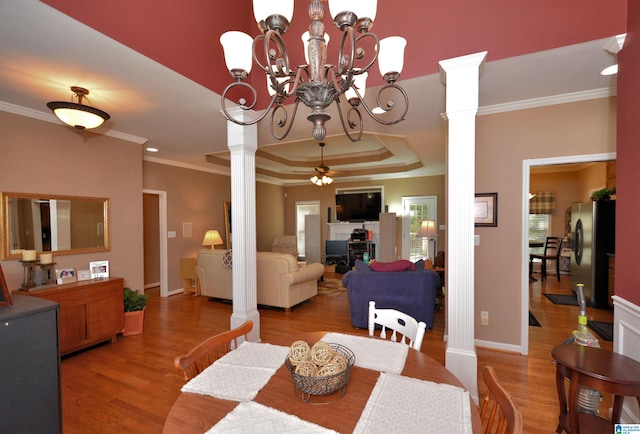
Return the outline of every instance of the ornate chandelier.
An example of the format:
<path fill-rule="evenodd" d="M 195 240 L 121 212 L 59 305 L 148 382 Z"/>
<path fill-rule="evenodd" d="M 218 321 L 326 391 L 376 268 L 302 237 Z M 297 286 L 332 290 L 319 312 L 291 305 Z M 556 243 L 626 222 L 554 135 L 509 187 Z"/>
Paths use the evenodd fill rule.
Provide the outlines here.
<path fill-rule="evenodd" d="M 369 31 L 374 23 L 377 6 L 376 0 L 328 0 L 329 6 L 335 24 L 342 33 L 337 65 L 326 63 L 329 38 L 324 31 L 324 0 L 310 0 L 308 14 L 311 21 L 308 34 L 304 36 L 307 63 L 294 69 L 290 67 L 288 52 L 282 36 L 287 30 L 293 14 L 294 0 L 284 0 L 269 2 L 262 0 L 253 0 L 255 18 L 262 33 L 253 39 L 245 33 L 234 31 L 224 33 L 220 39 L 224 49 L 226 65 L 235 81 L 226 87 L 222 94 L 222 110 L 227 119 L 239 125 L 249 125 L 257 123 L 271 112 L 271 134 L 278 140 L 285 138 L 290 132 L 300 101 L 312 110 L 307 119 L 313 123 L 313 137 L 320 142 L 326 137 L 325 123 L 332 117 L 324 110 L 335 101 L 345 134 L 353 141 L 360 141 L 363 130 L 361 107 L 373 119 L 383 125 L 393 125 L 403 120 L 408 110 L 408 97 L 404 89 L 396 84 L 402 70 L 406 39 L 395 36 L 379 40 L 377 36 Z M 234 90 L 245 89 L 251 94 L 251 103 L 242 97 L 238 99 L 239 107 L 244 110 L 253 110 L 257 102 L 257 93 L 254 87 L 245 81 L 252 67 L 252 59 L 265 74 L 271 99 L 267 108 L 253 120 L 245 121 L 234 118 L 227 107 L 227 95 Z M 377 62 L 386 84 L 381 87 L 376 97 L 377 106 L 372 110 L 364 103 L 365 84 L 369 69 Z M 283 104 L 291 98 L 295 99 L 291 116 Z M 362 46 L 367 44 L 374 47 L 368 54 Z M 343 94 L 347 103 L 340 103 Z M 395 96 L 401 102 L 396 103 Z"/>

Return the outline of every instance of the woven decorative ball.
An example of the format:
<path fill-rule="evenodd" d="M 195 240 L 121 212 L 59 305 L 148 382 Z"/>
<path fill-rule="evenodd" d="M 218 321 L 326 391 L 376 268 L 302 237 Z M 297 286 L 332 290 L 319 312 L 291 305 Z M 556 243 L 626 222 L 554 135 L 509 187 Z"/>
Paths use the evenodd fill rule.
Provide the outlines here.
<path fill-rule="evenodd" d="M 311 359 L 315 364 L 319 366 L 323 366 L 330 362 L 333 357 L 334 353 L 333 349 L 329 343 L 322 341 L 317 341 L 311 349 Z"/>
<path fill-rule="evenodd" d="M 340 367 L 332 363 L 327 363 L 327 364 L 321 367 L 317 372 L 317 377 L 324 377 L 338 374 L 343 371 L 346 370 L 346 363 L 343 370 L 340 370 Z"/>
<path fill-rule="evenodd" d="M 306 359 L 309 358 L 310 352 L 310 348 L 307 342 L 303 341 L 296 341 L 290 346 L 289 353 L 289 359 L 294 366 Z"/>
<path fill-rule="evenodd" d="M 300 375 L 307 377 L 315 377 L 317 374 L 317 368 L 315 364 L 310 361 L 300 361 L 295 368 L 295 372 Z"/>
<path fill-rule="evenodd" d="M 334 351 L 334 353 L 333 357 L 329 363 L 330 365 L 334 365 L 336 367 L 337 373 L 344 372 L 347 368 L 348 362 L 346 356 L 341 352 Z"/>

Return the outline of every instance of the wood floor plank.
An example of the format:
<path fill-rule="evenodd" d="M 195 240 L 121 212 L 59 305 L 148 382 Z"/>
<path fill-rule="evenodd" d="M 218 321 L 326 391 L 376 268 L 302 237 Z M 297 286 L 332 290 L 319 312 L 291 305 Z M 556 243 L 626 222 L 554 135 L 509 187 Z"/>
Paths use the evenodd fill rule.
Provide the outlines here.
<path fill-rule="evenodd" d="M 232 307 L 230 303 L 209 300 L 205 297 L 177 295 L 162 300 L 157 289 L 150 291 L 144 335 L 119 337 L 115 344 L 107 343 L 64 357 L 61 366 L 62 384 L 63 426 L 65 434 L 108 433 L 161 433 L 165 419 L 184 382 L 182 374 L 173 367 L 174 356 L 184 353 L 212 334 L 228 329 Z M 558 406 L 555 388 L 555 368 L 551 362 L 550 349 L 569 338 L 577 323 L 578 307 L 555 305 L 545 298 L 543 293 L 558 293 L 571 294 L 570 278 L 563 275 L 559 284 L 555 277 L 532 283 L 530 291 L 530 309 L 543 327 L 530 327 L 530 343 L 528 356 L 477 347 L 479 390 L 481 397 L 486 391 L 480 372 L 486 364 L 493 366 L 501 380 L 523 410 L 526 433 L 554 433 L 557 422 Z M 351 327 L 347 294 L 335 296 L 319 296 L 293 309 L 291 314 L 286 314 L 280 309 L 260 308 L 262 340 L 284 336 L 294 339 L 298 332 L 322 330 L 338 331 L 366 335 L 368 331 Z M 436 313 L 433 330 L 427 332 L 421 350 L 444 364 L 446 345 L 443 340 L 444 314 L 441 310 Z M 612 321 L 612 311 L 587 308 L 589 320 Z M 601 347 L 612 349 L 612 343 L 600 340 Z M 325 278 L 342 278 L 340 274 L 326 274 Z M 602 409 L 608 406 L 605 398 Z"/>

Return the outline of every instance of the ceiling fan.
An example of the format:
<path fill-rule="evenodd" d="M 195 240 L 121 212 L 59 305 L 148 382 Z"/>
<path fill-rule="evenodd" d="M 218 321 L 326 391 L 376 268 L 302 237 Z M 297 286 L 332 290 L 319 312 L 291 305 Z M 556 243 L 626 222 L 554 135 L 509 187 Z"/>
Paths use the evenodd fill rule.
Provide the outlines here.
<path fill-rule="evenodd" d="M 315 167 L 315 174 L 309 179 L 312 183 L 318 186 L 323 187 L 332 183 L 333 179 L 328 176 L 330 170 L 328 166 L 324 165 L 323 156 L 323 149 L 325 145 L 325 142 L 320 142 L 319 145 L 321 148 L 321 161 L 320 165 Z"/>

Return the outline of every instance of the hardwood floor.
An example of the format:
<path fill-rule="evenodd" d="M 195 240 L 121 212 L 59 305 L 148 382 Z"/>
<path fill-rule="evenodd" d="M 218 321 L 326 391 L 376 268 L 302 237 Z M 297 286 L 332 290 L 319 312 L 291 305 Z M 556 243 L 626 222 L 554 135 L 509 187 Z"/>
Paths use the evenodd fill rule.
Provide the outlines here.
<path fill-rule="evenodd" d="M 62 378 L 63 426 L 65 434 L 108 433 L 161 433 L 165 419 L 184 382 L 182 374 L 173 367 L 173 357 L 186 352 L 206 337 L 228 328 L 232 307 L 230 303 L 211 301 L 204 297 L 177 295 L 162 300 L 157 290 L 151 290 L 147 310 L 146 327 L 143 335 L 122 337 L 114 344 L 106 343 L 63 358 L 61 366 Z M 543 327 L 529 327 L 530 343 L 528 356 L 480 348 L 477 349 L 480 397 L 486 392 L 480 373 L 484 365 L 492 365 L 506 388 L 512 393 L 523 412 L 526 433 L 554 433 L 557 422 L 558 406 L 555 385 L 555 369 L 551 362 L 550 349 L 567 339 L 576 327 L 578 308 L 574 306 L 554 305 L 544 297 L 544 293 L 571 293 L 569 276 L 562 276 L 560 283 L 552 276 L 543 282 L 533 282 L 530 291 L 530 309 Z M 354 329 L 350 322 L 347 294 L 319 296 L 293 309 L 289 316 L 280 309 L 260 308 L 262 340 L 268 342 L 271 337 L 285 335 L 294 339 L 297 332 L 322 330 L 339 331 L 365 335 L 368 331 Z M 432 331 L 426 333 L 421 350 L 444 363 L 446 346 L 443 340 L 444 314 L 438 310 Z M 612 321 L 612 311 L 587 308 L 587 314 L 590 320 Z M 612 343 L 601 340 L 600 346 L 611 349 Z M 326 273 L 327 278 L 339 278 L 343 276 Z M 608 405 L 606 398 L 603 407 Z"/>

